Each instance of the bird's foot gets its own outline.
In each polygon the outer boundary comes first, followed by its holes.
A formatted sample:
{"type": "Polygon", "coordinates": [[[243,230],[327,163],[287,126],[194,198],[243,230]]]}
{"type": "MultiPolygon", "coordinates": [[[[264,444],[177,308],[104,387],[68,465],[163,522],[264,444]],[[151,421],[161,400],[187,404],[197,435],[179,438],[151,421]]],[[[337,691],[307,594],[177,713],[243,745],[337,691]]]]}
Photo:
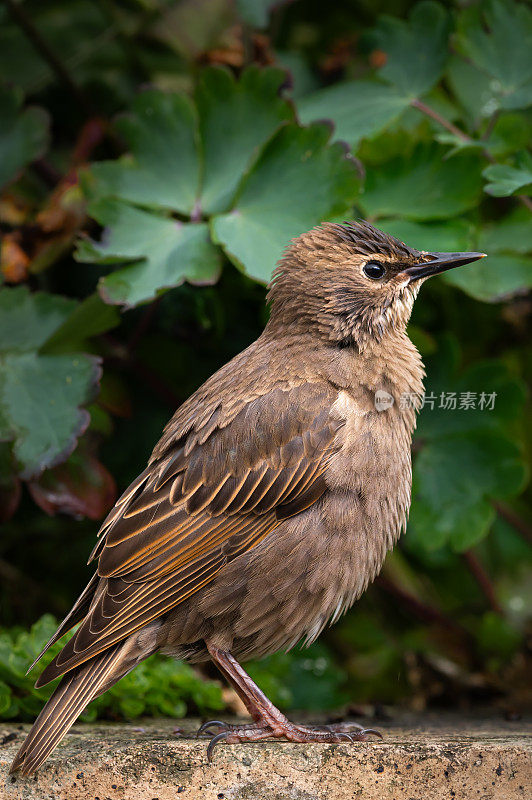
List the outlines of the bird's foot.
{"type": "Polygon", "coordinates": [[[217,720],[212,720],[203,724],[198,731],[197,735],[204,733],[213,733],[212,737],[207,749],[208,761],[212,760],[214,748],[221,742],[231,744],[243,742],[253,742],[271,738],[282,739],[295,743],[316,742],[332,743],[366,741],[372,735],[382,739],[382,734],[373,729],[365,729],[356,723],[338,723],[327,725],[308,726],[295,724],[289,721],[262,722],[240,725],[233,725],[217,720]],[[213,727],[218,729],[218,733],[210,731],[213,727]]]}

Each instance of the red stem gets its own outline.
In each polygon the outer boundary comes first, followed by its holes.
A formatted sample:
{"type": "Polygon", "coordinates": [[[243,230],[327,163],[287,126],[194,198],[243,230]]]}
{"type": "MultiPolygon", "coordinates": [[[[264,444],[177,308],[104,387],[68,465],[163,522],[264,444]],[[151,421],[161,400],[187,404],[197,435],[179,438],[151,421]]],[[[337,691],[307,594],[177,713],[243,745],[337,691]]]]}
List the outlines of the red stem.
{"type": "MultiPolygon", "coordinates": [[[[448,120],[442,116],[435,110],[417,98],[411,101],[411,106],[417,109],[422,113],[431,118],[462,141],[466,143],[473,143],[476,141],[448,120]]],[[[517,199],[532,212],[532,200],[528,197],[524,195],[516,195],[517,199]]],[[[494,158],[488,150],[484,148],[483,153],[487,160],[491,163],[496,163],[494,158]]]]}
{"type": "Polygon", "coordinates": [[[461,554],[469,570],[477,582],[481,590],[485,596],[492,611],[502,616],[504,612],[497,599],[494,587],[488,574],[479,560],[471,549],[461,554]]]}

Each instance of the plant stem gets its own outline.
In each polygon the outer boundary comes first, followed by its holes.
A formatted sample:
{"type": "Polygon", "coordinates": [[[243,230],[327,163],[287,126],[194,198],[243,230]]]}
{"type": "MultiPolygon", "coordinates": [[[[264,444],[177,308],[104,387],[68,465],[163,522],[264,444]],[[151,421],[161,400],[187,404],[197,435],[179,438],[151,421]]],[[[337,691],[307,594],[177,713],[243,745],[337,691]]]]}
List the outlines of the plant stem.
{"type": "Polygon", "coordinates": [[[497,501],[493,501],[493,505],[499,516],[507,522],[517,531],[518,531],[527,542],[532,545],[532,527],[515,512],[514,510],[502,503],[497,501]]]}
{"type": "Polygon", "coordinates": [[[499,116],[500,112],[501,111],[497,110],[492,115],[489,120],[484,133],[481,139],[485,141],[489,140],[499,116]]]}
{"type": "MultiPolygon", "coordinates": [[[[461,130],[451,122],[442,116],[434,109],[427,105],[419,99],[416,98],[411,101],[410,105],[435,121],[458,138],[465,143],[477,143],[477,141],[461,130]]],[[[532,199],[524,195],[516,195],[517,199],[532,212],[532,199]]],[[[497,163],[488,149],[483,148],[482,152],[486,159],[491,163],[497,163]]]]}
{"type": "Polygon", "coordinates": [[[478,558],[472,550],[468,550],[462,554],[463,559],[472,575],[475,579],[486,598],[492,611],[502,616],[504,612],[497,599],[493,585],[489,576],[478,558]]]}
{"type": "Polygon", "coordinates": [[[134,330],[127,343],[127,349],[131,355],[136,349],[139,343],[151,325],[160,303],[160,298],[157,298],[150,303],[144,311],[137,326],[134,330]]]}
{"type": "Polygon", "coordinates": [[[475,141],[451,122],[446,119],[435,110],[417,98],[411,101],[411,106],[419,110],[427,116],[431,118],[458,138],[467,143],[475,141]]]}
{"type": "Polygon", "coordinates": [[[469,638],[469,634],[466,629],[449,618],[438,609],[421,602],[419,599],[387,577],[380,575],[375,579],[375,584],[398,600],[417,618],[424,622],[430,622],[435,623],[464,637],[469,638]]]}
{"type": "Polygon", "coordinates": [[[517,195],[517,197],[521,202],[524,205],[532,212],[532,199],[524,195],[517,195]]]}
{"type": "Polygon", "coordinates": [[[50,67],[57,77],[68,89],[76,101],[88,116],[94,115],[94,110],[90,101],[80,87],[75,83],[70,74],[37,29],[33,22],[20,3],[13,0],[5,0],[8,10],[16,24],[20,27],[37,52],[50,67]]]}

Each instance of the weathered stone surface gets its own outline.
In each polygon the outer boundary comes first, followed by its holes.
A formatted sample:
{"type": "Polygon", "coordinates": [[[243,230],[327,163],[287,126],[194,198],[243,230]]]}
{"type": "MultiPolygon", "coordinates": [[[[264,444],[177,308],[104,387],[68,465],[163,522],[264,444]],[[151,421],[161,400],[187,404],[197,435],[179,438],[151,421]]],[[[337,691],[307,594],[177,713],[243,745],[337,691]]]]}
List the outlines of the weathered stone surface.
{"type": "Polygon", "coordinates": [[[197,723],[187,719],[182,725],[188,733],[180,737],[175,735],[170,721],[149,721],[141,728],[131,725],[77,725],[37,774],[28,778],[7,777],[8,766],[28,726],[0,725],[0,796],[10,800],[153,800],[275,800],[378,800],[488,800],[527,800],[532,797],[531,728],[523,723],[498,720],[470,720],[447,715],[404,716],[399,720],[379,725],[385,739],[367,743],[328,745],[298,745],[276,742],[217,747],[212,765],[206,762],[206,741],[189,738],[197,723]]]}

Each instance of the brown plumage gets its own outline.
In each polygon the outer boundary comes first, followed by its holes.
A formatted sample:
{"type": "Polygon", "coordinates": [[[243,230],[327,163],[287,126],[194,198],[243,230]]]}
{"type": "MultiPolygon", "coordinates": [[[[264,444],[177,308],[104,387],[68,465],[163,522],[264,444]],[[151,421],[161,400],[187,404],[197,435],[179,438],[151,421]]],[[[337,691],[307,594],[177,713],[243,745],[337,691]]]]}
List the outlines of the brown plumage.
{"type": "Polygon", "coordinates": [[[61,682],[39,716],[11,766],[27,774],[39,767],[87,704],[156,650],[195,662],[212,659],[241,696],[255,722],[250,726],[233,727],[214,722],[203,727],[219,727],[208,749],[221,740],[232,742],[283,736],[292,741],[361,739],[370,733],[353,726],[305,727],[291,724],[254,685],[235,659],[253,658],[314,638],[354,602],[381,568],[385,556],[404,528],[409,507],[411,479],[410,445],[416,409],[399,407],[400,394],[422,394],[422,361],[404,331],[419,287],[426,276],[477,258],[482,254],[429,254],[416,251],[365,223],[326,224],[295,239],[277,268],[270,289],[271,317],[261,337],[214,375],[178,409],[153,452],[148,467],[124,493],[103,524],[91,558],[97,561],[96,573],[47,647],[79,622],[77,631],[37,680],[38,687],[63,674],[61,682]],[[376,410],[375,393],[381,389],[397,401],[385,411],[376,410]]]}

